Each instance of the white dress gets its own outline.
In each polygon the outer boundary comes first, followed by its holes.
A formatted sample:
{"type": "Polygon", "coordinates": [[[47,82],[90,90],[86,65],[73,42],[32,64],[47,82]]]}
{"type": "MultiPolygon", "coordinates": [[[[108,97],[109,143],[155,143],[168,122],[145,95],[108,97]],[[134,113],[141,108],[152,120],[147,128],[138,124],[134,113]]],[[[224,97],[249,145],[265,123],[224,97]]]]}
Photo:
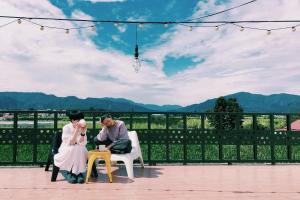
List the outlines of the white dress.
{"type": "Polygon", "coordinates": [[[73,132],[75,128],[73,126],[71,122],[63,127],[62,138],[62,143],[59,149],[58,148],[58,152],[54,157],[54,164],[62,170],[73,171],[71,172],[77,175],[86,171],[86,164],[88,157],[88,152],[86,147],[87,141],[87,137],[85,134],[83,142],[79,142],[80,136],[81,138],[80,133],[78,134],[77,139],[77,144],[73,145],[69,144],[72,137],[73,132]]]}

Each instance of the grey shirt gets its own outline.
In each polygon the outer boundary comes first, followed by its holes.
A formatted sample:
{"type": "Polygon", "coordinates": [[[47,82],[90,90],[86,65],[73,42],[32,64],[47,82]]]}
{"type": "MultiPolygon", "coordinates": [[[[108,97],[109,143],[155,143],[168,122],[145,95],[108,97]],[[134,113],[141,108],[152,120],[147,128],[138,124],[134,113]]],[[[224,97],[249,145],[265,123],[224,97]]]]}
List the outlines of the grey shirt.
{"type": "Polygon", "coordinates": [[[124,122],[119,120],[115,120],[115,124],[113,126],[109,127],[103,127],[102,129],[97,136],[97,139],[100,141],[104,141],[108,139],[112,141],[113,142],[120,139],[129,139],[128,134],[128,132],[124,122]]]}

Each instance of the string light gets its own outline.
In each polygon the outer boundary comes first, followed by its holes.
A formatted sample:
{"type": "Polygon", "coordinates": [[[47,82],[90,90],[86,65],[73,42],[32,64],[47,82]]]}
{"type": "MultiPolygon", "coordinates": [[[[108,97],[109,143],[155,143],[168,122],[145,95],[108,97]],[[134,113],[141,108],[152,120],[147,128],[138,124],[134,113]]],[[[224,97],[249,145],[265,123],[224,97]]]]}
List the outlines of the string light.
{"type": "Polygon", "coordinates": [[[300,20],[276,20],[242,21],[237,20],[235,21],[167,21],[169,22],[161,21],[132,21],[110,20],[97,20],[75,19],[48,18],[38,17],[11,16],[1,16],[0,14],[0,18],[15,19],[7,23],[0,25],[0,28],[7,26],[15,22],[19,24],[23,23],[23,21],[30,23],[39,27],[42,32],[45,28],[49,29],[53,29],[64,30],[68,34],[70,30],[90,29],[96,31],[95,25],[92,25],[69,28],[44,25],[36,22],[34,20],[60,21],[65,21],[91,23],[113,23],[117,27],[123,24],[136,24],[138,27],[143,28],[145,23],[146,24],[162,25],[167,29],[171,23],[172,24],[186,26],[189,31],[192,31],[194,27],[201,28],[208,28],[213,27],[217,32],[221,26],[233,25],[239,27],[241,32],[247,29],[261,31],[267,31],[267,34],[270,35],[272,31],[276,31],[288,29],[292,30],[292,32],[295,32],[297,26],[300,26],[300,20]],[[298,23],[293,26],[279,27],[270,29],[264,28],[259,28],[251,26],[240,26],[241,23],[245,24],[245,23],[249,24],[268,23],[298,23]]]}

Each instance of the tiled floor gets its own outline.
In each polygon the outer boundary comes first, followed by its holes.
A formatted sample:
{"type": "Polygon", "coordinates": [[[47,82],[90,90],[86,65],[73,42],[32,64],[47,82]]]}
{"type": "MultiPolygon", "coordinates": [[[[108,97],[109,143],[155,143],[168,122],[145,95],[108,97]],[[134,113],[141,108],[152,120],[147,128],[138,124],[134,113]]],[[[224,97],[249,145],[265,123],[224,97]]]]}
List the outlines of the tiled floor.
{"type": "Polygon", "coordinates": [[[73,185],[66,182],[63,176],[59,174],[57,182],[50,182],[51,171],[45,172],[43,168],[12,168],[4,167],[0,168],[0,200],[12,199],[16,200],[23,199],[33,200],[54,199],[74,200],[109,199],[127,200],[144,199],[203,199],[207,200],[214,199],[230,200],[237,199],[253,199],[257,200],[276,199],[282,199],[286,200],[291,199],[300,200],[300,165],[277,165],[273,166],[263,165],[200,165],[198,166],[148,166],[144,169],[135,167],[135,180],[131,181],[127,179],[124,167],[117,168],[113,168],[113,183],[109,183],[103,167],[99,167],[100,175],[97,179],[91,179],[90,184],[77,184],[73,185]]]}

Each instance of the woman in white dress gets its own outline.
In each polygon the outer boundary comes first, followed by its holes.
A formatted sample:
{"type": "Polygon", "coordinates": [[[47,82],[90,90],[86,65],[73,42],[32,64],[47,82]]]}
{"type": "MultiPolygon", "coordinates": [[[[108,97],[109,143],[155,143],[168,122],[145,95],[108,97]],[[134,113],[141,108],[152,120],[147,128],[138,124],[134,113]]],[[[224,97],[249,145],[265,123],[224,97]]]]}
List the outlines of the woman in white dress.
{"type": "Polygon", "coordinates": [[[62,170],[68,171],[67,179],[69,183],[84,183],[84,179],[82,173],[86,172],[86,164],[88,157],[88,152],[86,146],[87,142],[87,138],[86,134],[87,130],[86,123],[83,118],[84,118],[83,113],[79,112],[72,112],[68,114],[70,121],[71,122],[63,127],[62,138],[62,143],[57,153],[54,157],[54,164],[62,170]]]}

